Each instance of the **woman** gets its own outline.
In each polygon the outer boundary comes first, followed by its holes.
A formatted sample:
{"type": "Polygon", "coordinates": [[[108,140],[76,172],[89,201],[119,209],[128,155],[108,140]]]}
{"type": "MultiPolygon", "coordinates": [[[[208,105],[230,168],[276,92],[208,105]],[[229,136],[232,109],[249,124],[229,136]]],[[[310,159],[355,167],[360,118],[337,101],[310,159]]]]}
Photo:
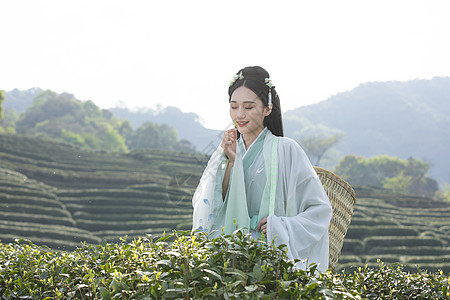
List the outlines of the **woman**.
{"type": "Polygon", "coordinates": [[[296,267],[305,268],[312,263],[320,264],[318,269],[323,271],[328,268],[329,245],[328,228],[332,213],[331,206],[319,179],[305,153],[296,142],[283,136],[283,130],[280,105],[280,100],[266,70],[260,67],[248,67],[239,71],[230,82],[229,90],[230,116],[237,129],[232,129],[225,132],[221,144],[212,156],[204,172],[193,198],[193,229],[208,231],[213,237],[223,233],[228,234],[236,230],[236,225],[240,228],[248,228],[254,238],[259,238],[262,232],[268,241],[273,241],[277,245],[285,244],[288,250],[287,254],[290,259],[302,259],[296,267]]]}

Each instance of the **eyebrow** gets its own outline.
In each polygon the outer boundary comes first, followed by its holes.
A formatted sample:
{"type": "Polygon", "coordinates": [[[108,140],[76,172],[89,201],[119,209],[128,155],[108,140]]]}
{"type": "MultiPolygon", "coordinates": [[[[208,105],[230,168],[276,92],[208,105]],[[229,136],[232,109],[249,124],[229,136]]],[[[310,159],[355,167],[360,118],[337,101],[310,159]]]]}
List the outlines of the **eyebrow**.
{"type": "MultiPolygon", "coordinates": [[[[247,103],[252,103],[250,104],[258,103],[254,100],[246,100],[242,102],[247,103]]],[[[233,100],[229,101],[232,102],[237,103],[237,101],[233,100]]]]}

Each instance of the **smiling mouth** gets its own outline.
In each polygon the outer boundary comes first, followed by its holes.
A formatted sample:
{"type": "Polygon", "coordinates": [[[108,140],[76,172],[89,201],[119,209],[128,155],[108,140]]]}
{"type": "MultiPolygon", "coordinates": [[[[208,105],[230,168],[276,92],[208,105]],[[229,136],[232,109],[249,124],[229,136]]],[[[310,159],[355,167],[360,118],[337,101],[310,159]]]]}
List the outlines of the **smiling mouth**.
{"type": "Polygon", "coordinates": [[[245,126],[248,122],[236,122],[239,127],[245,126]]]}

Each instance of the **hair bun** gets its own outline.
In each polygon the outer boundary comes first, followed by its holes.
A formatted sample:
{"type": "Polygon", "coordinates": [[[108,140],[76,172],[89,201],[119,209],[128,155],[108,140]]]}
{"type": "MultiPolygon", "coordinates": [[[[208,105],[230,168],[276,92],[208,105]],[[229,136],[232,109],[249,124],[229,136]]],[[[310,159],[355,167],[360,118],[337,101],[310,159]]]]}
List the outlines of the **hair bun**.
{"type": "Polygon", "coordinates": [[[266,78],[270,78],[270,76],[268,72],[263,68],[259,66],[250,66],[242,69],[238,72],[237,73],[238,75],[241,71],[244,77],[255,77],[260,78],[263,80],[266,78]]]}

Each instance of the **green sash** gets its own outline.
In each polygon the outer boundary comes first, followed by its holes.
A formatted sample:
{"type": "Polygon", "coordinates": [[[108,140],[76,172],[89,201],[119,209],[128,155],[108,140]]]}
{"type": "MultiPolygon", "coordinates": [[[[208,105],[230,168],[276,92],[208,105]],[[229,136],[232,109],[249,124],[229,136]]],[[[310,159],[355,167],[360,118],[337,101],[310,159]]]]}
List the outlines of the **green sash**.
{"type": "MultiPolygon", "coordinates": [[[[256,227],[259,222],[263,218],[268,216],[274,214],[275,204],[276,189],[278,176],[278,142],[280,140],[269,131],[268,132],[264,141],[263,152],[265,164],[266,176],[266,182],[259,211],[256,222],[256,227]]],[[[257,237],[261,236],[261,232],[257,232],[257,237]]],[[[255,221],[251,222],[255,224],[255,221]]]]}
{"type": "MultiPolygon", "coordinates": [[[[230,234],[236,230],[236,225],[240,228],[244,228],[256,230],[256,227],[260,220],[274,213],[276,188],[278,175],[278,139],[268,129],[264,129],[268,132],[263,133],[255,143],[249,150],[249,151],[242,160],[242,152],[243,150],[241,145],[237,147],[235,163],[232,169],[229,186],[225,200],[218,214],[212,230],[217,230],[219,235],[221,232],[221,228],[224,227],[224,234],[230,234]],[[259,213],[257,216],[249,216],[247,205],[244,175],[244,168],[248,167],[254,160],[259,152],[257,148],[263,146],[263,151],[266,173],[266,181],[260,206],[259,213]]],[[[257,237],[261,236],[261,232],[256,232],[257,237]]]]}

